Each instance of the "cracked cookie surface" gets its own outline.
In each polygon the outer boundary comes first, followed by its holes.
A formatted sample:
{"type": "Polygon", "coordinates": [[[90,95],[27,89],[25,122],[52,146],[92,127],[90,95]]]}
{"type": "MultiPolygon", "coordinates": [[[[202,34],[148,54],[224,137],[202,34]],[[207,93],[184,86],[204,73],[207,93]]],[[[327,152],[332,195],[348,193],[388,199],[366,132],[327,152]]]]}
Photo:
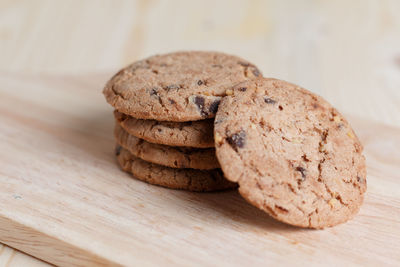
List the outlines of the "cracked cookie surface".
{"type": "Polygon", "coordinates": [[[128,115],[126,115],[117,111],[114,111],[115,118],[121,126],[123,128],[130,134],[152,143],[161,144],[171,146],[178,146],[202,148],[214,148],[213,125],[213,119],[209,119],[196,121],[182,122],[173,122],[150,120],[137,119],[128,115]]]}
{"type": "Polygon", "coordinates": [[[165,166],[175,168],[187,168],[208,170],[220,168],[218,161],[215,155],[215,148],[210,148],[202,149],[198,148],[176,147],[169,146],[150,143],[144,140],[131,135],[118,124],[116,124],[114,132],[115,138],[119,145],[130,151],[132,155],[146,161],[165,166]]]}
{"type": "Polygon", "coordinates": [[[132,64],[121,70],[108,81],[103,91],[108,103],[121,112],[140,119],[149,119],[165,121],[175,121],[179,122],[200,120],[214,117],[220,101],[221,97],[225,95],[226,90],[238,83],[261,75],[259,70],[252,64],[238,57],[216,52],[191,51],[193,52],[178,52],[150,57],[132,64]]]}
{"type": "Polygon", "coordinates": [[[117,146],[115,152],[118,161],[122,169],[127,172],[132,173],[134,177],[148,183],[174,189],[179,189],[198,192],[204,192],[217,191],[235,188],[237,185],[225,179],[220,169],[208,170],[182,169],[171,168],[148,162],[133,156],[129,151],[118,145],[117,146]]]}
{"type": "Polygon", "coordinates": [[[363,147],[348,122],[340,113],[321,97],[297,86],[281,80],[262,78],[244,82],[235,87],[230,95],[222,100],[215,119],[214,132],[217,158],[227,179],[239,183],[239,192],[247,201],[283,222],[297,226],[312,228],[322,228],[336,225],[352,218],[358,211],[363,201],[363,196],[366,190],[366,174],[365,159],[362,153],[363,147]]]}

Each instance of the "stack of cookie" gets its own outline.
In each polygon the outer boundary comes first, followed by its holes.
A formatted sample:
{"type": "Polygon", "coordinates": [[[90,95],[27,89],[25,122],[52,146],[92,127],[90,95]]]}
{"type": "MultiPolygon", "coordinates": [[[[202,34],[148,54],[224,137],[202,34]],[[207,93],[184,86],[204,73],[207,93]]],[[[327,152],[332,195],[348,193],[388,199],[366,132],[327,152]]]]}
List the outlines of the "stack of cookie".
{"type": "Polygon", "coordinates": [[[264,211],[277,220],[296,226],[312,228],[323,228],[347,221],[357,213],[362,203],[366,187],[366,172],[365,159],[362,153],[363,147],[349,124],[339,112],[322,98],[302,88],[284,81],[263,77],[255,66],[242,59],[221,53],[203,52],[181,52],[152,57],[135,63],[120,71],[107,83],[104,92],[108,102],[116,109],[115,114],[116,121],[115,136],[118,144],[116,154],[121,167],[141,180],[170,188],[197,191],[212,191],[238,187],[240,193],[248,202],[264,211]]]}
{"type": "Polygon", "coordinates": [[[235,183],[230,182],[224,178],[215,154],[213,131],[213,121],[220,99],[235,85],[243,81],[259,76],[260,72],[254,65],[240,58],[222,53],[208,52],[180,52],[155,56],[135,63],[119,71],[105,86],[104,93],[108,102],[115,108],[114,115],[116,120],[115,135],[117,144],[116,153],[118,161],[123,170],[130,172],[137,178],[149,183],[175,189],[184,189],[192,191],[214,191],[236,187],[235,183]]]}

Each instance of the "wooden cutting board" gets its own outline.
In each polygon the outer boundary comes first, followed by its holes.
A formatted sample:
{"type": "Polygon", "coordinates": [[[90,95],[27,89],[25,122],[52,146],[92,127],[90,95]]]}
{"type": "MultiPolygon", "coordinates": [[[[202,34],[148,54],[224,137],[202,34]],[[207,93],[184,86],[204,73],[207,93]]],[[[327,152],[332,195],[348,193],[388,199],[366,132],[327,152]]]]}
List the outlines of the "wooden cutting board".
{"type": "Polygon", "coordinates": [[[135,179],[118,169],[113,152],[114,141],[112,135],[113,123],[112,110],[106,103],[101,93],[102,86],[109,75],[67,76],[31,76],[0,73],[0,241],[6,244],[51,263],[62,265],[131,265],[139,266],[154,265],[249,266],[273,264],[314,264],[345,265],[353,264],[377,266],[385,265],[400,265],[400,130],[382,125],[349,117],[365,146],[368,169],[368,189],[363,207],[356,218],[345,224],[325,230],[310,230],[294,228],[275,221],[262,212],[248,204],[235,191],[219,193],[193,193],[166,189],[146,184],[135,179]]]}

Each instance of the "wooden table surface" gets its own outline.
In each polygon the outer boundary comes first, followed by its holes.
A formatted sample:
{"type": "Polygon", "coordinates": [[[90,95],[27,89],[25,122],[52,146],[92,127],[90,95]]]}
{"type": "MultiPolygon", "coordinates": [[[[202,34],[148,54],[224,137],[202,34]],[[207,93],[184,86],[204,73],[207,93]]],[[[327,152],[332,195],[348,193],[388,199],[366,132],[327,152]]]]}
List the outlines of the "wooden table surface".
{"type": "MultiPolygon", "coordinates": [[[[53,1],[49,0],[25,1],[0,0],[0,70],[11,73],[48,74],[89,74],[114,71],[133,61],[153,54],[183,49],[220,50],[247,58],[261,68],[265,76],[280,78],[296,83],[323,96],[344,113],[400,128],[400,19],[398,15],[400,1],[346,1],[227,1],[157,1],[53,1]]],[[[43,266],[45,263],[0,244],[0,266],[43,266]]]]}

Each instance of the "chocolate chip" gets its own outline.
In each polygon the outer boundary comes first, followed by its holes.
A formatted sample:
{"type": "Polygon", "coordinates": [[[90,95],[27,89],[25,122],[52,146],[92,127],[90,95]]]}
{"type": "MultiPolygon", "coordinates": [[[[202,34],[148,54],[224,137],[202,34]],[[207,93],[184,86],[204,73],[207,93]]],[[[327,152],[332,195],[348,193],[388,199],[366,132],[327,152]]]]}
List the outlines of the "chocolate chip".
{"type": "Polygon", "coordinates": [[[238,89],[238,90],[243,92],[247,90],[247,88],[246,87],[242,87],[238,89]]]}
{"type": "Polygon", "coordinates": [[[155,96],[153,95],[158,96],[158,89],[156,88],[152,88],[150,92],[150,96],[155,96]]]}
{"type": "Polygon", "coordinates": [[[358,176],[357,177],[357,181],[360,183],[364,183],[364,179],[362,177],[358,176]]]}
{"type": "Polygon", "coordinates": [[[175,104],[177,102],[172,99],[168,98],[168,99],[171,104],[175,104]]]}
{"type": "Polygon", "coordinates": [[[303,179],[303,181],[306,177],[306,169],[302,167],[298,166],[297,168],[296,166],[296,171],[299,171],[300,172],[303,179]]]}
{"type": "Polygon", "coordinates": [[[275,104],[276,102],[276,101],[270,98],[266,97],[264,99],[265,103],[270,104],[275,104]]]}
{"type": "Polygon", "coordinates": [[[205,105],[205,100],[204,98],[200,96],[196,96],[194,99],[194,102],[197,106],[200,111],[201,115],[204,116],[208,116],[208,113],[204,111],[205,105]]]}
{"type": "Polygon", "coordinates": [[[198,80],[197,84],[199,85],[199,86],[203,84],[203,81],[202,80],[198,80]]]}
{"type": "Polygon", "coordinates": [[[257,77],[260,76],[260,71],[257,69],[253,69],[252,72],[254,75],[255,76],[257,77]]]}
{"type": "Polygon", "coordinates": [[[213,102],[212,103],[209,108],[209,112],[213,114],[215,114],[217,112],[219,104],[220,104],[220,99],[218,99],[213,102]]]}
{"type": "Polygon", "coordinates": [[[158,132],[162,132],[162,129],[158,128],[158,130],[157,128],[158,132]]]}
{"type": "Polygon", "coordinates": [[[215,119],[214,122],[214,124],[218,124],[224,121],[224,119],[215,119]]]}
{"type": "Polygon", "coordinates": [[[175,84],[170,84],[172,85],[169,85],[163,88],[166,90],[178,89],[181,88],[179,85],[175,84]]]}
{"type": "Polygon", "coordinates": [[[194,99],[194,103],[201,109],[203,109],[204,108],[205,100],[203,97],[197,96],[194,99]]]}
{"type": "Polygon", "coordinates": [[[115,155],[118,156],[120,155],[122,148],[122,147],[118,145],[117,147],[116,145],[115,151],[115,155]]]}
{"type": "Polygon", "coordinates": [[[317,103],[315,101],[312,105],[313,109],[318,109],[323,108],[317,103]]]}
{"type": "Polygon", "coordinates": [[[238,62],[238,64],[244,67],[248,67],[251,65],[249,63],[243,62],[238,62]]]}
{"type": "Polygon", "coordinates": [[[282,112],[283,108],[280,104],[279,106],[279,110],[281,110],[282,112]]]}
{"type": "Polygon", "coordinates": [[[246,132],[242,130],[241,131],[232,135],[225,139],[227,140],[227,141],[235,151],[239,151],[236,149],[240,148],[242,148],[245,146],[246,140],[246,132]]]}

